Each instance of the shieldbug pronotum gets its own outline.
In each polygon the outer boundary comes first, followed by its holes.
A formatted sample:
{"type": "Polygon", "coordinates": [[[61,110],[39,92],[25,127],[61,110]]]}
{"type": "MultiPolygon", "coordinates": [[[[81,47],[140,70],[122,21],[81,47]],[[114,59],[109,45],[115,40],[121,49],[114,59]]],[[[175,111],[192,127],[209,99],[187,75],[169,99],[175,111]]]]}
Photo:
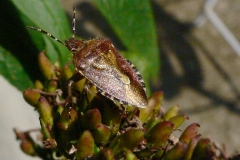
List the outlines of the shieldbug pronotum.
{"type": "MultiPolygon", "coordinates": [[[[118,52],[110,41],[106,39],[100,38],[93,39],[85,41],[74,38],[75,34],[75,16],[76,12],[74,8],[73,25],[73,36],[64,42],[60,41],[52,35],[45,31],[41,29],[29,26],[28,28],[39,31],[49,36],[67,47],[72,53],[73,57],[72,61],[77,72],[76,74],[80,74],[82,78],[84,77],[93,84],[102,95],[112,100],[120,103],[125,105],[129,105],[141,108],[147,107],[147,101],[146,90],[144,82],[142,77],[139,72],[133,64],[122,56],[118,52]]],[[[69,88],[74,81],[74,78],[70,78],[69,88]]]]}

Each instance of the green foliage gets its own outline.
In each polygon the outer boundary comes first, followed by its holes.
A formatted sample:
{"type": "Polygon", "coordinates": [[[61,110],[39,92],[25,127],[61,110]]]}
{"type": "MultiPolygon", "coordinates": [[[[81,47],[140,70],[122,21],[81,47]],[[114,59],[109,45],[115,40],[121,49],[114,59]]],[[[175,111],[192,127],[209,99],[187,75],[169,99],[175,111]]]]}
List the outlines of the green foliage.
{"type": "MultiPolygon", "coordinates": [[[[19,15],[25,26],[34,26],[45,30],[62,40],[68,39],[71,35],[69,23],[63,10],[58,0],[54,0],[48,1],[44,0],[34,1],[26,1],[12,0],[13,4],[17,8],[19,15]]],[[[46,35],[35,32],[28,30],[29,33],[35,45],[40,51],[44,49],[46,51],[47,55],[52,63],[58,60],[61,64],[65,64],[68,60],[68,53],[66,48],[53,40],[49,39],[46,35]]]]}
{"type": "Polygon", "coordinates": [[[64,40],[71,36],[70,27],[65,14],[58,0],[46,1],[47,0],[31,1],[22,1],[14,0],[10,1],[9,0],[5,1],[0,1],[0,12],[4,13],[0,17],[0,42],[1,50],[0,54],[1,64],[1,73],[9,82],[20,90],[23,90],[27,88],[32,86],[33,82],[37,79],[44,79],[36,72],[40,72],[37,63],[37,56],[40,51],[45,50],[48,56],[52,63],[58,61],[62,65],[66,63],[69,59],[69,51],[63,46],[53,40],[50,39],[45,35],[34,32],[26,28],[28,26],[35,26],[43,29],[50,32],[56,36],[64,40]],[[60,26],[62,27],[55,27],[60,26]]]}
{"type": "Polygon", "coordinates": [[[2,75],[9,80],[10,83],[14,85],[19,87],[20,90],[23,90],[29,87],[30,86],[32,86],[32,83],[28,75],[26,75],[24,70],[19,61],[9,52],[5,49],[0,46],[0,74],[2,75]],[[19,78],[20,77],[22,78],[19,78]]]}

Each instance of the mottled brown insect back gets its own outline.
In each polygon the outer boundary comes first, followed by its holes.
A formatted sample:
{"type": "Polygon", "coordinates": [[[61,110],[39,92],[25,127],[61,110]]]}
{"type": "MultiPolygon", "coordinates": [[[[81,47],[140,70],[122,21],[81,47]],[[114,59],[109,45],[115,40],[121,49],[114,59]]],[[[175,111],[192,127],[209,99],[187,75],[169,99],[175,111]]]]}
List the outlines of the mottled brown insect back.
{"type": "Polygon", "coordinates": [[[145,85],[143,80],[140,74],[134,65],[129,61],[119,54],[110,41],[105,39],[94,39],[86,41],[78,40],[74,38],[71,38],[65,41],[66,46],[73,54],[73,63],[76,69],[80,74],[86,78],[94,85],[95,85],[100,93],[114,101],[117,101],[122,104],[132,105],[133,106],[143,108],[147,107],[147,99],[145,85]]]}

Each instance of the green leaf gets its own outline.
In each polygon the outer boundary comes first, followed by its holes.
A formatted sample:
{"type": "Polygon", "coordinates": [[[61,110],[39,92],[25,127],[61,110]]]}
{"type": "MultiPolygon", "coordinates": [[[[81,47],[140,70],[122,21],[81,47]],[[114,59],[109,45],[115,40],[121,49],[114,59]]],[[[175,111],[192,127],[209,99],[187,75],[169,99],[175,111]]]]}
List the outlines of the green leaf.
{"type": "MultiPolygon", "coordinates": [[[[13,3],[18,10],[20,15],[21,20],[22,20],[26,27],[29,26],[33,26],[45,30],[53,35],[59,39],[63,41],[69,38],[71,35],[69,23],[63,10],[58,0],[42,0],[26,1],[12,0],[13,3]]],[[[52,63],[56,62],[58,60],[60,63],[62,65],[68,62],[68,57],[70,53],[65,46],[64,46],[50,38],[46,35],[32,30],[27,30],[30,34],[31,38],[36,46],[40,50],[46,50],[46,53],[52,63]]]]}
{"type": "MultiPolygon", "coordinates": [[[[12,1],[6,0],[8,1],[0,1],[0,11],[5,14],[0,15],[0,45],[4,48],[11,53],[11,56],[18,60],[19,66],[21,63],[21,72],[17,69],[16,68],[13,75],[13,71],[8,70],[9,72],[1,70],[1,74],[20,90],[27,89],[31,85],[22,85],[17,82],[13,82],[14,79],[10,76],[18,75],[19,79],[15,80],[26,84],[30,84],[37,79],[43,80],[43,77],[38,66],[37,59],[38,55],[40,51],[45,50],[47,55],[50,59],[52,63],[59,61],[60,65],[62,65],[69,61],[69,57],[70,53],[67,48],[54,40],[43,34],[33,30],[27,29],[27,26],[32,26],[36,27],[41,28],[49,32],[61,40],[64,40],[70,37],[71,35],[69,23],[63,10],[60,5],[58,0],[50,0],[52,1],[40,0],[27,1],[11,0],[12,1]],[[24,77],[30,77],[27,79],[25,78],[26,82],[23,82],[24,77]]],[[[11,66],[8,61],[4,61],[2,66],[11,66]]]]}
{"type": "Polygon", "coordinates": [[[10,83],[18,88],[18,89],[23,90],[27,88],[32,87],[33,85],[31,82],[30,78],[26,75],[24,70],[22,66],[18,60],[9,52],[6,50],[1,46],[0,47],[0,74],[4,76],[10,83]]]}
{"type": "Polygon", "coordinates": [[[157,76],[160,64],[159,63],[159,58],[157,42],[156,30],[153,15],[152,9],[150,3],[150,1],[128,0],[115,1],[111,0],[92,0],[107,20],[113,29],[124,45],[127,49],[127,54],[123,54],[126,58],[131,60],[137,67],[142,74],[144,79],[155,78],[157,76]]]}

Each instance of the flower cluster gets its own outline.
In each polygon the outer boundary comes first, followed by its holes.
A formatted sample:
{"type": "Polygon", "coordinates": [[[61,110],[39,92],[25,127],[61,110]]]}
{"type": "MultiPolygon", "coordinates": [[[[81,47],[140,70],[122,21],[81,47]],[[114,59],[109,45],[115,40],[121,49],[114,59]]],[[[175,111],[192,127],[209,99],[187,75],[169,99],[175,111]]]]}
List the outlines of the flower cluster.
{"type": "Polygon", "coordinates": [[[197,123],[190,124],[183,132],[178,128],[188,117],[184,115],[178,115],[178,106],[174,106],[164,113],[161,108],[161,103],[163,95],[161,91],[153,94],[148,100],[148,107],[144,109],[140,109],[129,106],[123,106],[104,97],[98,94],[94,86],[91,87],[86,91],[85,87],[86,79],[81,80],[73,85],[71,91],[71,97],[69,97],[69,90],[67,86],[67,80],[74,74],[67,64],[63,69],[51,64],[43,51],[39,55],[39,66],[46,80],[44,83],[36,81],[34,89],[28,89],[23,92],[23,97],[39,114],[41,129],[21,132],[16,129],[14,130],[17,138],[21,140],[21,149],[28,155],[41,157],[43,159],[103,159],[107,160],[116,159],[125,159],[129,160],[142,159],[163,159],[167,160],[172,159],[184,159],[188,160],[193,159],[212,159],[217,157],[216,153],[217,147],[208,139],[200,139],[200,134],[196,133],[199,126],[197,123]],[[33,138],[31,132],[38,132],[38,138],[33,138]],[[177,132],[182,133],[178,139],[173,135],[177,132]]]}

